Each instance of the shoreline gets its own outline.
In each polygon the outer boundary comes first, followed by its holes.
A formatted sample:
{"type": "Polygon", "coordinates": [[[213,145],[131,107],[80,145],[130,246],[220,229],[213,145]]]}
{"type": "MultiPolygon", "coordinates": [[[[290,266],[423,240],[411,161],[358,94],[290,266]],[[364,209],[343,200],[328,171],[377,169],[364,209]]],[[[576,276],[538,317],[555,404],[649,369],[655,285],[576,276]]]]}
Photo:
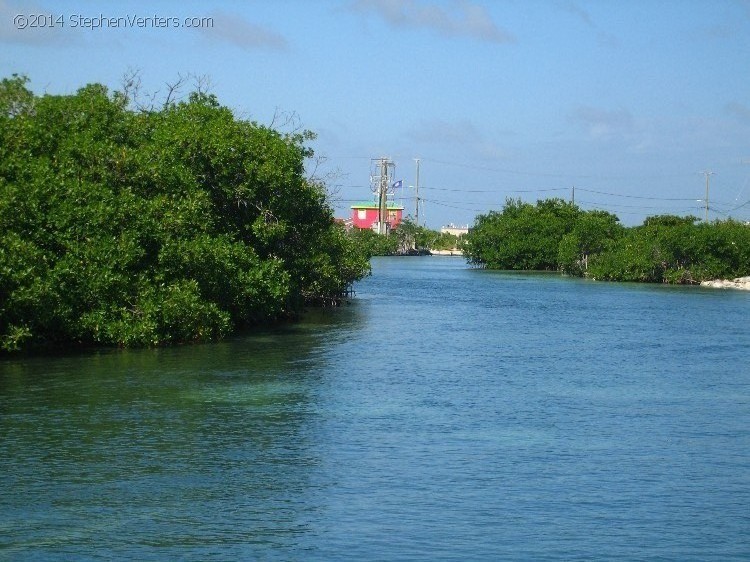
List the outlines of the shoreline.
{"type": "Polygon", "coordinates": [[[699,286],[704,287],[722,289],[750,290],[750,276],[733,278],[732,280],[724,279],[719,279],[701,282],[699,286]]]}
{"type": "Polygon", "coordinates": [[[430,250],[430,255],[449,256],[456,256],[463,257],[464,255],[462,251],[457,249],[451,250],[430,250]]]}

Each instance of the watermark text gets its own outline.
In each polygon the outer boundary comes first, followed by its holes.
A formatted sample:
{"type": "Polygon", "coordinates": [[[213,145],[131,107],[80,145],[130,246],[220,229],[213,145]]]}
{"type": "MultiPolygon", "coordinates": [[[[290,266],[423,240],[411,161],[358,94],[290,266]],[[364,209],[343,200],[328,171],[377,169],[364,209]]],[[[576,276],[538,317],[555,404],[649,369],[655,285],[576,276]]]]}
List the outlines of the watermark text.
{"type": "Polygon", "coordinates": [[[107,16],[102,13],[91,15],[85,15],[80,13],[70,14],[44,13],[30,13],[26,14],[16,14],[13,19],[14,28],[21,30],[30,29],[47,29],[62,28],[92,30],[105,29],[184,29],[191,28],[206,29],[214,27],[214,17],[184,17],[152,15],[148,16],[135,15],[107,16]]]}

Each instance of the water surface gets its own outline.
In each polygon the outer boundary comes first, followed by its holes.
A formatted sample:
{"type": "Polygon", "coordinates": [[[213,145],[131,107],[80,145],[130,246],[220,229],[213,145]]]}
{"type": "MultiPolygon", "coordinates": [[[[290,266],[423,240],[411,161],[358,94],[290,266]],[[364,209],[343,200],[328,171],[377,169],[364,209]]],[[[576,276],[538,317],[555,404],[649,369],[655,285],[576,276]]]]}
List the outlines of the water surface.
{"type": "Polygon", "coordinates": [[[313,312],[300,324],[216,344],[152,350],[106,351],[74,357],[22,359],[0,362],[0,560],[126,559],[255,560],[387,560],[606,559],[719,560],[750,559],[750,294],[693,288],[597,283],[551,275],[493,272],[470,269],[458,258],[375,258],[373,276],[359,284],[351,306],[313,312]]]}

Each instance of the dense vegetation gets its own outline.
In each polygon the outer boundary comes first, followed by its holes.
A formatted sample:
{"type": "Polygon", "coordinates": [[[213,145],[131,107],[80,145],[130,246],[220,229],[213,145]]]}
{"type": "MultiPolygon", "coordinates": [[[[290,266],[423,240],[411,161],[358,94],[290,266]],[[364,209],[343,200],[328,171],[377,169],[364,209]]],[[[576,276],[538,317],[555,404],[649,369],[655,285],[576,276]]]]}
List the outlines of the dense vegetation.
{"type": "Polygon", "coordinates": [[[589,274],[594,278],[603,280],[678,283],[697,283],[705,280],[740,277],[750,275],[750,227],[740,222],[729,220],[710,223],[699,223],[696,217],[667,216],[648,217],[642,226],[628,229],[623,237],[590,263],[589,274]]]}
{"type": "Polygon", "coordinates": [[[738,277],[750,274],[750,227],[732,220],[701,224],[696,217],[659,216],[648,218],[640,227],[624,228],[616,216],[603,211],[583,211],[574,204],[558,199],[539,200],[535,205],[517,200],[508,200],[502,212],[492,212],[478,217],[463,247],[470,263],[494,269],[529,270],[558,270],[575,275],[585,275],[601,280],[682,283],[694,283],[709,279],[738,277]]]}
{"type": "Polygon", "coordinates": [[[407,254],[420,250],[445,250],[457,248],[460,244],[458,237],[448,233],[443,233],[418,225],[409,218],[405,218],[388,236],[379,235],[372,230],[354,229],[350,230],[350,236],[367,256],[383,256],[407,254]]]}
{"type": "Polygon", "coordinates": [[[449,233],[442,233],[438,231],[430,229],[424,226],[419,226],[408,217],[399,226],[395,233],[399,240],[399,250],[406,251],[411,248],[435,250],[444,250],[457,249],[461,243],[458,237],[449,233]]]}
{"type": "Polygon", "coordinates": [[[394,232],[386,236],[378,234],[372,230],[366,229],[352,228],[348,234],[350,238],[361,251],[369,257],[378,256],[388,256],[397,254],[399,243],[398,239],[394,232]]]}
{"type": "Polygon", "coordinates": [[[25,78],[16,76],[0,81],[0,350],[11,351],[40,345],[63,344],[138,346],[216,339],[238,329],[295,315],[307,303],[335,302],[350,283],[369,272],[367,259],[334,220],[322,185],[305,177],[304,162],[312,153],[304,144],[313,137],[308,133],[283,133],[236,117],[212,95],[194,91],[186,101],[167,101],[160,108],[134,109],[128,95],[97,85],[86,86],[73,95],[33,95],[25,78]]]}
{"type": "Polygon", "coordinates": [[[570,271],[578,271],[590,254],[600,251],[608,242],[621,236],[623,229],[616,216],[600,211],[585,212],[573,204],[557,199],[542,200],[535,205],[517,200],[508,199],[502,212],[492,212],[477,217],[474,227],[466,238],[464,250],[470,262],[495,269],[524,270],[555,270],[560,268],[570,271]]]}

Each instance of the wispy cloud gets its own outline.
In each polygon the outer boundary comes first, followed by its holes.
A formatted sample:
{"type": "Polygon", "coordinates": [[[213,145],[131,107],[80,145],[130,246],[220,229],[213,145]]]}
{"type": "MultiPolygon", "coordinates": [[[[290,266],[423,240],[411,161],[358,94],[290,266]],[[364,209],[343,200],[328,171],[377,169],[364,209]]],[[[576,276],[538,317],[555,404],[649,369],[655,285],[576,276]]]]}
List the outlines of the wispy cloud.
{"type": "Polygon", "coordinates": [[[750,124],[750,107],[739,102],[733,101],[726,104],[725,109],[726,113],[745,124],[750,124]]]}
{"type": "Polygon", "coordinates": [[[596,39],[599,45],[610,48],[617,48],[619,45],[619,40],[612,34],[602,30],[588,11],[584,9],[577,3],[570,0],[559,0],[556,4],[559,9],[572,15],[583,23],[588,27],[596,32],[596,39]]]}
{"type": "Polygon", "coordinates": [[[280,51],[288,50],[289,46],[285,37],[275,31],[250,22],[240,14],[219,11],[215,11],[208,15],[213,18],[214,25],[210,27],[205,27],[201,29],[204,35],[211,39],[228,43],[246,50],[264,49],[280,51]]]}
{"type": "Polygon", "coordinates": [[[597,34],[597,41],[600,46],[605,47],[612,49],[616,49],[620,47],[620,41],[617,36],[613,34],[605,32],[599,31],[597,34]]]}
{"type": "Polygon", "coordinates": [[[636,117],[626,108],[612,109],[588,106],[578,107],[569,114],[569,121],[581,131],[591,146],[609,147],[621,151],[643,154],[672,153],[694,151],[698,147],[731,148],[736,147],[743,134],[746,138],[747,126],[750,122],[750,107],[734,102],[725,106],[725,111],[735,117],[733,122],[727,119],[684,115],[677,117],[636,117]]]}
{"type": "Polygon", "coordinates": [[[422,120],[414,127],[405,134],[415,142],[426,143],[473,143],[481,140],[481,135],[473,124],[467,120],[463,120],[454,122],[450,122],[440,119],[435,119],[431,120],[422,120]]]}
{"type": "Polygon", "coordinates": [[[738,31],[734,26],[727,24],[718,24],[716,25],[703,27],[697,30],[697,35],[710,40],[721,40],[730,38],[736,35],[738,31]]]}
{"type": "Polygon", "coordinates": [[[497,43],[511,43],[516,41],[513,35],[496,24],[485,7],[473,3],[467,0],[454,1],[448,7],[418,0],[357,0],[350,5],[351,11],[366,14],[374,14],[392,26],[401,27],[420,28],[430,30],[444,37],[467,37],[483,41],[497,43]]]}
{"type": "Polygon", "coordinates": [[[633,131],[634,123],[633,115],[626,109],[622,108],[614,110],[610,110],[588,106],[581,106],[574,110],[570,116],[570,120],[584,129],[592,139],[599,140],[606,140],[627,135],[633,131]]]}
{"type": "Polygon", "coordinates": [[[47,26],[31,26],[32,16],[49,13],[49,9],[43,8],[33,2],[16,2],[5,0],[0,0],[0,42],[21,44],[31,46],[35,45],[39,46],[78,42],[80,38],[78,34],[66,32],[64,27],[60,26],[51,27],[47,26]]]}
{"type": "Polygon", "coordinates": [[[584,23],[590,27],[594,28],[596,27],[589,13],[574,2],[570,1],[562,1],[557,3],[560,9],[569,13],[577,17],[584,23]]]}
{"type": "Polygon", "coordinates": [[[488,138],[470,120],[445,121],[447,120],[439,119],[424,119],[418,122],[409,130],[405,133],[405,137],[414,143],[420,145],[429,145],[465,149],[483,159],[495,160],[508,158],[508,151],[488,138]]]}

